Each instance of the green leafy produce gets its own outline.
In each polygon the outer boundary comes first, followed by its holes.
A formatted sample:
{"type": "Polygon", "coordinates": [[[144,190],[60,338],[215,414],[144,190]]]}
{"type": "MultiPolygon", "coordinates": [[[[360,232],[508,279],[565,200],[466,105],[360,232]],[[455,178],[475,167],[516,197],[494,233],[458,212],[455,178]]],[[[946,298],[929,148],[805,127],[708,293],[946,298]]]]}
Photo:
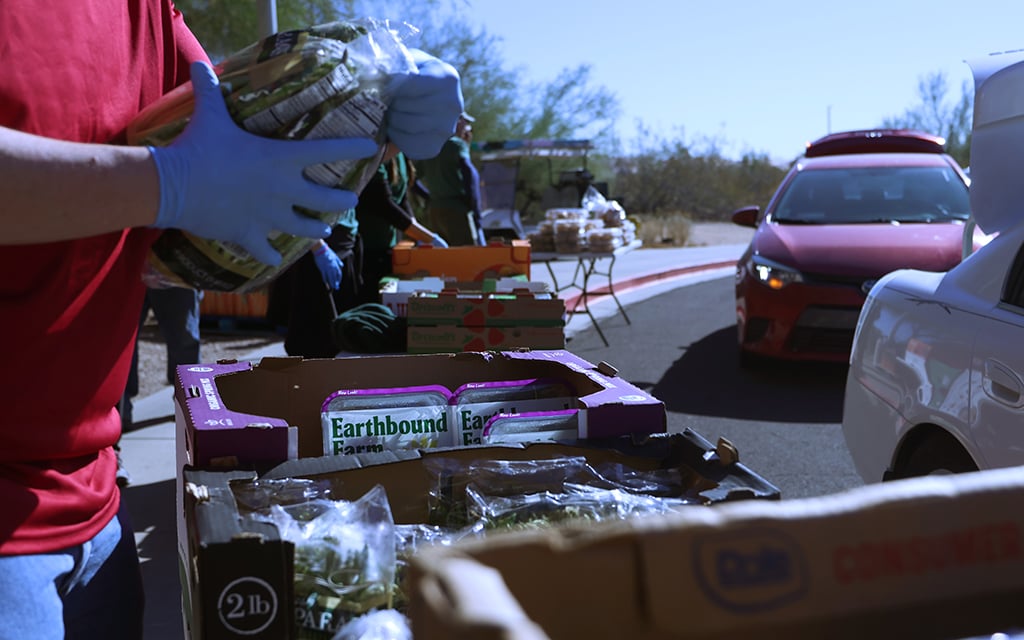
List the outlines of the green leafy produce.
{"type": "MultiPolygon", "coordinates": [[[[306,178],[326,186],[360,192],[376,170],[384,149],[384,118],[395,85],[417,69],[396,31],[387,22],[339,22],[273,34],[226,58],[216,68],[229,114],[243,128],[258,135],[283,139],[305,139],[367,137],[380,142],[380,152],[372,158],[339,161],[307,167],[306,178]]],[[[275,233],[267,239],[282,256],[282,263],[275,268],[261,263],[236,244],[205,239],[180,230],[168,229],[155,241],[142,278],[153,287],[184,286],[217,291],[249,292],[263,287],[312,247],[316,240],[275,233]]],[[[128,128],[128,143],[159,146],[169,144],[186,127],[195,102],[190,84],[184,84],[143,110],[128,128]]],[[[343,211],[319,212],[297,207],[299,212],[335,225],[343,211]]]]}

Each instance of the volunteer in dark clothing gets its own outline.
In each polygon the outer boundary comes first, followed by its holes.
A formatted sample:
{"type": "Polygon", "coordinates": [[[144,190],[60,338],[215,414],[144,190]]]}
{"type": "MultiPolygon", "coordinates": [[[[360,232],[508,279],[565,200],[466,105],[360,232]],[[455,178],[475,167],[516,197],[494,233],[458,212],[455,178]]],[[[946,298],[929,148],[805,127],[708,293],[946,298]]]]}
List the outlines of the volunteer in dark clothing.
{"type": "Polygon", "coordinates": [[[412,240],[442,248],[449,247],[444,239],[418,222],[415,216],[411,202],[412,195],[418,183],[414,168],[405,155],[391,146],[377,172],[361,193],[356,211],[360,235],[363,239],[363,260],[362,277],[363,283],[359,297],[359,303],[380,303],[379,283],[382,278],[392,273],[392,250],[402,233],[412,240]]]}
{"type": "MultiPolygon", "coordinates": [[[[376,301],[376,281],[372,272],[367,278],[364,221],[369,221],[369,237],[375,250],[379,248],[381,225],[393,225],[409,232],[412,238],[442,246],[447,246],[441,238],[415,221],[410,210],[397,206],[393,199],[393,184],[387,181],[388,166],[393,166],[397,148],[391,145],[381,167],[361,193],[359,206],[344,213],[328,238],[302,257],[270,285],[267,319],[285,333],[284,347],[288,355],[310,358],[328,358],[336,356],[340,350],[334,336],[332,324],[337,316],[367,301],[376,301]]],[[[404,183],[399,190],[404,201],[406,189],[404,183]]],[[[380,263],[378,251],[373,260],[380,263]]],[[[371,271],[380,268],[375,263],[371,271]]]]}
{"type": "Polygon", "coordinates": [[[284,333],[284,348],[288,355],[310,358],[333,358],[338,352],[331,330],[334,317],[357,304],[361,281],[362,245],[354,208],[343,214],[327,239],[305,254],[271,284],[268,293],[267,320],[284,333]]]}
{"type": "MultiPolygon", "coordinates": [[[[323,223],[294,213],[293,206],[333,212],[356,206],[356,194],[311,183],[301,175],[308,165],[373,156],[378,146],[368,139],[293,141],[272,140],[248,134],[231,120],[207,57],[170,0],[6,0],[0,6],[0,260],[0,352],[0,386],[10,398],[0,432],[0,627],[0,640],[91,638],[136,640],[142,637],[144,598],[135,538],[115,480],[116,461],[113,447],[122,433],[116,406],[126,385],[145,287],[140,277],[150,246],[162,229],[177,228],[205,238],[237,243],[269,265],[282,260],[267,239],[272,231],[316,239],[330,232],[323,223]],[[126,147],[125,128],[142,109],[191,78],[196,107],[184,132],[165,148],[126,147]]],[[[462,106],[457,72],[437,59],[414,53],[419,70],[402,83],[389,112],[387,136],[414,159],[435,155],[452,130],[462,106]]]]}
{"type": "Polygon", "coordinates": [[[472,162],[470,154],[470,142],[472,138],[472,117],[465,113],[460,116],[455,133],[445,142],[438,156],[416,163],[430,194],[427,223],[434,229],[452,246],[481,245],[486,244],[481,224],[481,203],[479,174],[472,162]]]}

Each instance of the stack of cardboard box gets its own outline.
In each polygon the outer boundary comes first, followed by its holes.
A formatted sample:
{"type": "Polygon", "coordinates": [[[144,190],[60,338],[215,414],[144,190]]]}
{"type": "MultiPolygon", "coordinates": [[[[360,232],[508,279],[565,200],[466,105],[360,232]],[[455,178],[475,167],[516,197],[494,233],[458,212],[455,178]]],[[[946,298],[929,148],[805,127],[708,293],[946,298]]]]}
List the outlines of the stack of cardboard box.
{"type": "Polygon", "coordinates": [[[550,293],[538,293],[526,288],[504,293],[447,288],[439,292],[418,291],[409,298],[407,315],[408,329],[407,350],[411,353],[429,353],[523,348],[546,349],[559,349],[565,346],[565,305],[563,300],[550,293]]]}
{"type": "MultiPolygon", "coordinates": [[[[355,500],[379,484],[386,490],[395,523],[425,523],[431,481],[424,468],[431,459],[533,461],[568,457],[585,458],[590,464],[619,463],[645,471],[669,470],[684,482],[687,494],[703,505],[748,498],[778,499],[778,489],[692,432],[667,436],[664,404],[621,378],[607,364],[594,365],[564,350],[497,353],[468,353],[304,360],[299,358],[266,358],[257,365],[245,363],[181,366],[175,395],[179,469],[179,557],[182,570],[186,628],[194,639],[301,637],[295,611],[306,610],[295,601],[295,546],[270,525],[241,518],[232,483],[303,477],[330,484],[333,499],[355,500]],[[380,453],[324,456],[320,410],[322,400],[336,390],[441,385],[453,389],[470,382],[532,379],[558,379],[574,391],[578,415],[578,441],[384,451],[380,453]]],[[[326,618],[312,622],[328,628],[337,622],[326,618]]]]}
{"type": "Polygon", "coordinates": [[[497,242],[486,247],[462,247],[439,249],[402,243],[393,252],[393,271],[397,277],[382,283],[382,302],[407,320],[407,352],[412,353],[442,353],[526,348],[541,349],[562,349],[565,345],[565,303],[543,283],[530,281],[530,245],[527,241],[514,240],[507,244],[497,242]]]}

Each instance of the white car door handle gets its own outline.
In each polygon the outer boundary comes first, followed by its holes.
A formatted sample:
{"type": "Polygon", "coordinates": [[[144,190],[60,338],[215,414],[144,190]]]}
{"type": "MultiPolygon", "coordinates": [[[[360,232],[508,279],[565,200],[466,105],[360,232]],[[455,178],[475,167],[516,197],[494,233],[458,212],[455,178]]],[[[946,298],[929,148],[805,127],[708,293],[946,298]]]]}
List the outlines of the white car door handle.
{"type": "Polygon", "coordinates": [[[984,362],[984,382],[983,387],[986,393],[995,400],[1012,407],[1019,407],[1024,406],[1024,383],[1014,371],[1005,365],[997,361],[990,359],[984,362]]]}

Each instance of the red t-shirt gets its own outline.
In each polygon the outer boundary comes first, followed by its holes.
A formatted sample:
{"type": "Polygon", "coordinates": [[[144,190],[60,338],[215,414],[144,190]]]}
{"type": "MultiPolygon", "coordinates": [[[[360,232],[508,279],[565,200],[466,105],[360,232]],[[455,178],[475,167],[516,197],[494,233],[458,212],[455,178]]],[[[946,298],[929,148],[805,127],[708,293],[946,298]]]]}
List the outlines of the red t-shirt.
{"type": "MultiPolygon", "coordinates": [[[[76,240],[27,246],[0,246],[0,386],[4,398],[0,428],[0,555],[46,552],[82,543],[100,531],[116,513],[119,504],[113,448],[121,429],[115,407],[125,387],[144,289],[139,275],[155,231],[144,228],[76,240]]],[[[142,108],[188,78],[188,62],[207,57],[170,0],[3,0],[0,21],[0,126],[69,141],[122,142],[126,125],[142,108]]],[[[61,189],[60,175],[53,175],[52,189],[61,189]]],[[[34,215],[31,209],[4,215],[34,215]]]]}

